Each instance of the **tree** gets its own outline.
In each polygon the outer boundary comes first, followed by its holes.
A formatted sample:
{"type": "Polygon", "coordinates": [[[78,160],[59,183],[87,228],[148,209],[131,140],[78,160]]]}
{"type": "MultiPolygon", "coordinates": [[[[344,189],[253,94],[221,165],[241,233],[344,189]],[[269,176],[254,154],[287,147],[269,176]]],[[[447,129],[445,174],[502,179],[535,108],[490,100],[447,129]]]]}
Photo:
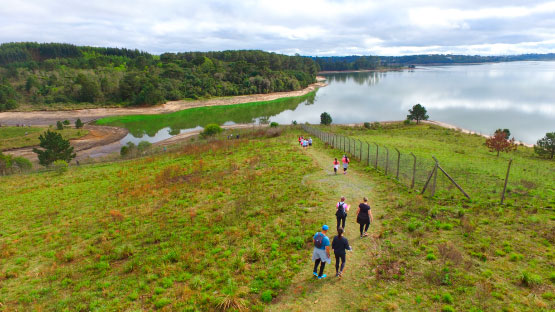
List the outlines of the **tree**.
{"type": "Polygon", "coordinates": [[[547,156],[551,159],[555,158],[554,157],[555,151],[555,132],[550,132],[552,133],[547,133],[544,137],[537,141],[536,145],[534,145],[534,149],[536,153],[540,156],[547,156]]]}
{"type": "Polygon", "coordinates": [[[80,73],[76,79],[76,83],[80,85],[81,87],[78,94],[77,100],[81,102],[88,102],[93,103],[98,95],[99,97],[100,92],[99,88],[96,82],[92,79],[84,74],[80,73]]]}
{"type": "Polygon", "coordinates": [[[0,112],[3,111],[13,109],[17,107],[17,101],[16,103],[17,95],[17,94],[11,86],[12,85],[6,84],[0,84],[0,112]]]}
{"type": "Polygon", "coordinates": [[[40,135],[39,138],[40,142],[39,146],[43,148],[41,151],[41,149],[33,148],[33,150],[37,155],[39,159],[39,163],[44,166],[48,166],[57,160],[63,160],[68,163],[77,156],[73,151],[73,147],[70,146],[69,140],[65,140],[59,133],[48,130],[40,135]]]}
{"type": "Polygon", "coordinates": [[[83,123],[80,119],[79,117],[75,122],[75,126],[77,129],[82,128],[84,124],[83,123]]]}
{"type": "Polygon", "coordinates": [[[221,132],[222,130],[222,129],[219,125],[215,124],[208,124],[204,129],[201,135],[205,137],[212,136],[221,132]]]}
{"type": "Polygon", "coordinates": [[[510,135],[511,133],[509,129],[498,129],[494,132],[501,132],[505,133],[507,141],[510,137],[510,135]]]}
{"type": "Polygon", "coordinates": [[[329,113],[325,112],[324,112],[320,115],[321,121],[320,123],[323,125],[330,125],[332,122],[332,118],[329,113]]]}
{"type": "Polygon", "coordinates": [[[497,156],[499,156],[499,152],[503,151],[504,152],[508,152],[514,150],[516,150],[517,146],[515,142],[514,136],[510,141],[506,137],[506,133],[502,131],[496,131],[494,135],[486,139],[485,145],[489,148],[490,152],[497,151],[497,156]]]}
{"type": "Polygon", "coordinates": [[[427,115],[427,111],[423,105],[419,104],[415,104],[412,109],[409,109],[409,115],[407,115],[407,119],[410,120],[416,120],[416,121],[418,125],[420,120],[428,120],[429,116],[427,115]]]}
{"type": "Polygon", "coordinates": [[[57,121],[56,126],[57,126],[57,130],[63,130],[64,128],[63,123],[61,121],[57,121]]]}

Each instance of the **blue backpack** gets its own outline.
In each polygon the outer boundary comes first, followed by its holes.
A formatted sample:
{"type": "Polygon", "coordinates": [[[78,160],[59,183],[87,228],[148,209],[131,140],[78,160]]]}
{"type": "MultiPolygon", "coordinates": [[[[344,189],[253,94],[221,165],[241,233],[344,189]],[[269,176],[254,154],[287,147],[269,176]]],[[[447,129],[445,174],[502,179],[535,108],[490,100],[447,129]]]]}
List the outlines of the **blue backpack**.
{"type": "Polygon", "coordinates": [[[319,231],[314,239],[314,243],[316,248],[321,248],[323,246],[323,242],[325,235],[320,232],[319,231]]]}

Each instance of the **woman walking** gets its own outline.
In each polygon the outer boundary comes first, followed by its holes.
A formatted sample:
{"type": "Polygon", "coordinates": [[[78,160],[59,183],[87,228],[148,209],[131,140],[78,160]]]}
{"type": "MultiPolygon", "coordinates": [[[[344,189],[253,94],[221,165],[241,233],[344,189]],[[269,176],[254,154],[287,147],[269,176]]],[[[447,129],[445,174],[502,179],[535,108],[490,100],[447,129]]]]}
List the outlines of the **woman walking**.
{"type": "Polygon", "coordinates": [[[337,175],[338,167],[339,169],[339,164],[340,164],[337,158],[336,157],[333,163],[333,166],[335,175],[337,175]]]}
{"type": "Polygon", "coordinates": [[[344,155],[344,157],[342,158],[344,174],[348,173],[347,172],[348,166],[350,161],[348,157],[346,156],[348,155],[344,155]]]}
{"type": "Polygon", "coordinates": [[[332,248],[334,251],[335,258],[336,260],[335,264],[336,272],[336,277],[341,277],[345,266],[346,258],[346,250],[352,250],[347,239],[343,235],[344,230],[340,226],[337,230],[339,234],[333,238],[332,244],[332,248]],[[341,259],[341,265],[339,264],[341,259]]]}
{"type": "Polygon", "coordinates": [[[359,204],[359,206],[357,212],[357,221],[360,225],[360,238],[368,236],[368,233],[367,233],[370,223],[373,222],[373,217],[372,215],[370,206],[368,204],[368,199],[369,198],[365,197],[363,199],[363,203],[359,204]]]}
{"type": "Polygon", "coordinates": [[[340,202],[337,203],[336,208],[337,228],[338,228],[342,227],[343,231],[345,229],[345,225],[346,221],[347,213],[348,212],[350,207],[349,205],[345,203],[345,198],[346,197],[342,196],[340,202]]]}

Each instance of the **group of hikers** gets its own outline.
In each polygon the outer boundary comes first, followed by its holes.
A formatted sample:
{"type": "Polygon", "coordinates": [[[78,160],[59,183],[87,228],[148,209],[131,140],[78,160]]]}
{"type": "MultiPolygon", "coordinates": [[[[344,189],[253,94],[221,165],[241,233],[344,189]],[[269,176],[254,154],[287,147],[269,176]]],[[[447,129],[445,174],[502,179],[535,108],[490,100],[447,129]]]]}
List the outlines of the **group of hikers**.
{"type": "Polygon", "coordinates": [[[307,139],[302,136],[299,136],[298,139],[299,144],[304,148],[306,148],[313,145],[312,144],[313,142],[311,137],[310,137],[307,139]]]}
{"type": "MultiPolygon", "coordinates": [[[[333,249],[335,260],[336,277],[341,278],[345,267],[346,257],[346,251],[352,251],[352,247],[349,244],[348,240],[344,236],[347,216],[351,206],[345,202],[346,198],[342,196],[336,206],[337,234],[331,242],[327,235],[329,229],[329,225],[323,225],[321,231],[316,233],[313,237],[314,248],[312,258],[314,265],[313,274],[315,278],[322,279],[328,277],[323,273],[326,263],[331,264],[331,249],[333,249]]],[[[367,237],[370,224],[373,222],[373,217],[371,212],[371,208],[368,203],[368,198],[364,196],[362,204],[360,203],[356,212],[356,220],[360,227],[360,238],[367,237]]],[[[306,139],[300,135],[298,139],[300,145],[304,148],[308,146],[312,146],[312,138],[306,139]]],[[[343,174],[346,174],[350,161],[346,154],[342,157],[343,169],[343,174]]],[[[336,157],[333,162],[334,173],[337,174],[340,163],[336,157]]]]}
{"type": "MultiPolygon", "coordinates": [[[[330,240],[326,235],[329,229],[329,225],[323,225],[321,231],[316,233],[313,238],[314,246],[312,259],[314,263],[313,275],[319,279],[327,278],[326,274],[323,274],[326,263],[331,264],[331,253],[330,249],[334,249],[335,261],[336,277],[341,277],[345,267],[346,257],[346,251],[352,251],[352,247],[349,244],[348,240],[344,236],[347,216],[350,206],[345,201],[345,197],[341,197],[340,201],[336,205],[337,233],[330,245],[330,240]]],[[[368,236],[368,229],[373,220],[370,206],[368,204],[368,198],[364,196],[363,202],[359,204],[356,214],[357,216],[357,222],[360,226],[360,238],[368,236]]]]}

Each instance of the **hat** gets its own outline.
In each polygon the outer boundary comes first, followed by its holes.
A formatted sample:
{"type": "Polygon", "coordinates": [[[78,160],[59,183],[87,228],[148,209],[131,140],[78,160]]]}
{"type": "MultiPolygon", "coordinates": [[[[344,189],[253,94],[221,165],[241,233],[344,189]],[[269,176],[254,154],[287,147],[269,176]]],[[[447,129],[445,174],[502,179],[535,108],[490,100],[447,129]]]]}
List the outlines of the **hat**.
{"type": "Polygon", "coordinates": [[[323,225],[322,228],[322,230],[326,231],[330,228],[326,225],[323,225]]]}

